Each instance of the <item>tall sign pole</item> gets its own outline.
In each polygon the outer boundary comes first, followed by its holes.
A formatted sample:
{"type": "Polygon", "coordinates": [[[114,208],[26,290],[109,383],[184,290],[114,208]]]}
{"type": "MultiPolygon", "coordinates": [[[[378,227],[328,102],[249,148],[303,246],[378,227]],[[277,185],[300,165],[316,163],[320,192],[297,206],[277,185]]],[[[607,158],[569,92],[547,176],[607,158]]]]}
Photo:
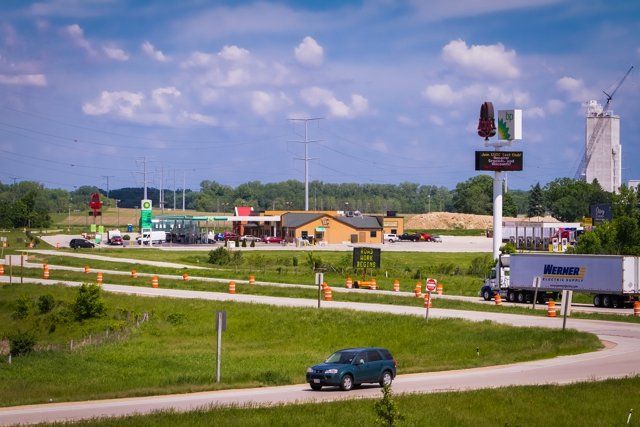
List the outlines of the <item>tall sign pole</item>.
{"type": "Polygon", "coordinates": [[[498,260],[502,241],[503,195],[503,186],[506,170],[522,170],[522,152],[501,152],[501,147],[510,147],[513,141],[522,139],[522,110],[499,110],[498,115],[498,127],[495,126],[493,104],[489,102],[484,102],[481,107],[478,129],[478,135],[484,138],[484,145],[494,147],[494,152],[487,156],[486,152],[476,152],[476,170],[494,170],[493,195],[493,240],[492,251],[494,260],[498,260]],[[493,142],[488,139],[496,135],[496,129],[500,140],[493,142]]]}

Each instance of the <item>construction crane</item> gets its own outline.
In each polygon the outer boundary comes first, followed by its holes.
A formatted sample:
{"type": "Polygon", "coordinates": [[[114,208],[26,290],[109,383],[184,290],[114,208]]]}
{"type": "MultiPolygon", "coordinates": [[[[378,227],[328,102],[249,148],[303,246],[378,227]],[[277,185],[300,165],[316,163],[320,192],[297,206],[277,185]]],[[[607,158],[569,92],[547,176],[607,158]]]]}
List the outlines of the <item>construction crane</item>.
{"type": "MultiPolygon", "coordinates": [[[[575,174],[574,179],[579,179],[586,180],[586,169],[596,148],[596,143],[604,127],[605,120],[597,120],[587,144],[579,166],[575,174]]],[[[610,94],[602,90],[606,97],[606,103],[601,112],[594,112],[595,117],[601,118],[606,117],[609,113],[609,107],[615,94],[624,82],[635,66],[631,66],[610,94]]]]}

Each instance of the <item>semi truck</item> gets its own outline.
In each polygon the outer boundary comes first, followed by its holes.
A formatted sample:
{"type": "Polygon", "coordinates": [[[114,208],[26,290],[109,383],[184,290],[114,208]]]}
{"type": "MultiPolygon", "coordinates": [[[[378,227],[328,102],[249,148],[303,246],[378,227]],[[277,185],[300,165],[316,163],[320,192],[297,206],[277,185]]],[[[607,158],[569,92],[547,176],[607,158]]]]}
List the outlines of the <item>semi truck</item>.
{"type": "Polygon", "coordinates": [[[593,304],[597,307],[623,307],[639,300],[640,294],[640,258],[635,256],[601,255],[545,254],[514,254],[501,256],[490,277],[486,279],[479,294],[486,300],[490,300],[497,291],[507,301],[524,303],[533,301],[535,295],[538,302],[542,303],[549,299],[557,300],[561,291],[566,290],[590,294],[593,296],[593,304]]]}

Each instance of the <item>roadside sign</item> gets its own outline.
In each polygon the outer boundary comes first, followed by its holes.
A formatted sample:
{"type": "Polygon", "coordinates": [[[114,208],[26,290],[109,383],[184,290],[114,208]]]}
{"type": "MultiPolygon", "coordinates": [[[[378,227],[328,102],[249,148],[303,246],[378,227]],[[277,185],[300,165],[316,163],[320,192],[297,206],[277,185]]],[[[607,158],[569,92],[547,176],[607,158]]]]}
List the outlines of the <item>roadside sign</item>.
{"type": "Polygon", "coordinates": [[[426,281],[426,289],[428,292],[432,292],[436,290],[437,286],[437,280],[430,278],[429,277],[426,281]]]}
{"type": "Polygon", "coordinates": [[[152,200],[148,199],[141,200],[140,227],[143,228],[152,228],[152,200]]]}
{"type": "Polygon", "coordinates": [[[376,268],[380,268],[380,259],[381,249],[379,248],[357,247],[353,249],[353,268],[361,268],[365,269],[369,268],[372,269],[376,268]]]}
{"type": "Polygon", "coordinates": [[[315,273],[315,284],[317,285],[321,285],[323,282],[323,274],[322,272],[319,272],[315,273]]]}

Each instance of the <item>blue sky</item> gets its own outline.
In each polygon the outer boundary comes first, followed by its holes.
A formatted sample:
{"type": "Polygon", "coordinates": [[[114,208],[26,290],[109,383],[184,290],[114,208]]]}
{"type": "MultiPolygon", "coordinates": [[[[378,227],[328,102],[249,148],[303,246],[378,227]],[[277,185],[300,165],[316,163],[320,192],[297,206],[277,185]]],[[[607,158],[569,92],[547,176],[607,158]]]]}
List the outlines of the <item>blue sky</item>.
{"type": "MultiPolygon", "coordinates": [[[[108,175],[111,188],[141,185],[141,157],[146,156],[153,186],[160,186],[160,169],[164,170],[164,186],[173,187],[174,170],[179,188],[185,176],[187,187],[195,189],[206,179],[232,185],[252,180],[270,182],[303,178],[303,145],[292,141],[303,139],[303,127],[290,118],[323,117],[308,124],[310,157],[310,178],[330,182],[397,183],[405,181],[452,187],[474,175],[474,150],[484,148],[475,131],[480,104],[489,99],[497,109],[522,108],[524,137],[514,148],[525,151],[525,171],[509,173],[509,187],[527,189],[533,184],[574,175],[584,148],[584,101],[602,98],[601,90],[610,90],[631,65],[640,63],[640,1],[569,1],[549,0],[423,1],[225,2],[201,1],[54,0],[38,2],[2,1],[0,13],[0,181],[36,180],[49,187],[104,186],[108,175]]],[[[613,111],[621,116],[624,180],[640,178],[640,77],[636,69],[614,97],[613,111]]]]}

